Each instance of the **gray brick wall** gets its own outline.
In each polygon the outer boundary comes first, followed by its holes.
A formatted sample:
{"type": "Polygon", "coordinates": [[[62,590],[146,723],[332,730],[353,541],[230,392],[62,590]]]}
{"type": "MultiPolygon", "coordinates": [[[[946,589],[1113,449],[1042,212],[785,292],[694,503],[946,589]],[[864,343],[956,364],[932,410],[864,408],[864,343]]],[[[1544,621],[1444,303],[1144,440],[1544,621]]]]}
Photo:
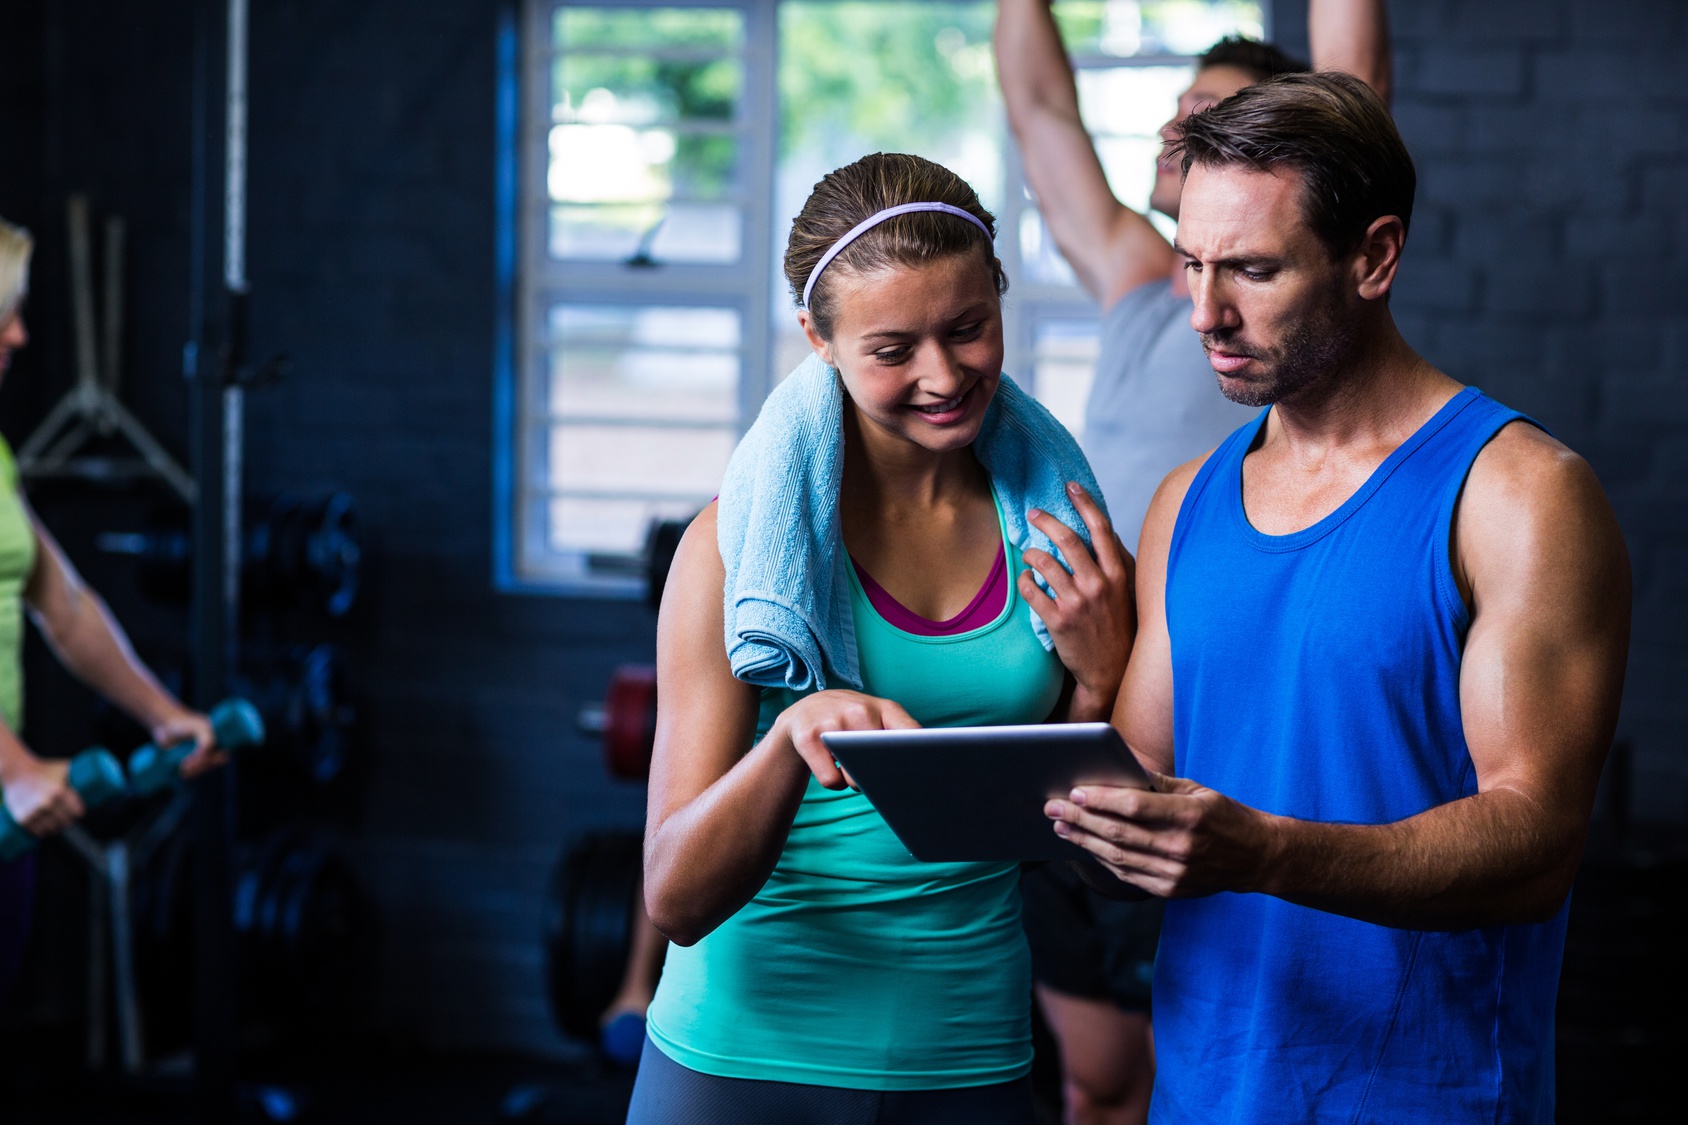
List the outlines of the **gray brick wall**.
{"type": "Polygon", "coordinates": [[[1688,820],[1688,695],[1675,687],[1688,672],[1688,482],[1682,475],[1688,436],[1688,136],[1688,7],[1677,0],[1394,0],[1398,120],[1419,165],[1421,188],[1396,308],[1409,339],[1449,373],[1536,417],[1592,462],[1614,503],[1629,544],[1636,582],[1634,636],[1620,736],[1631,739],[1636,750],[1635,812],[1651,820],[1688,820]]]}

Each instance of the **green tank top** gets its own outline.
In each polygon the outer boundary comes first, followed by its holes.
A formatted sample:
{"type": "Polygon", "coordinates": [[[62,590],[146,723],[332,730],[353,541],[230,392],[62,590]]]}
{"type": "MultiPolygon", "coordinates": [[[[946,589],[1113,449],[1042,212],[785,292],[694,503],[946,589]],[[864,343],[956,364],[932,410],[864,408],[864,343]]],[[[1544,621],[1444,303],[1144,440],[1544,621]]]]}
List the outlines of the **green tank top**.
{"type": "MultiPolygon", "coordinates": [[[[918,862],[861,794],[824,790],[811,777],[777,866],[754,899],[695,946],[670,949],[647,1025],[653,1043],[681,1066],[716,1076],[876,1090],[942,1089],[1011,1081],[1030,1069],[1030,964],[1020,921],[1017,864],[918,862]]],[[[1010,544],[1008,596],[1002,613],[989,625],[953,636],[922,637],[893,627],[874,610],[851,569],[853,611],[865,692],[899,702],[924,726],[1031,724],[1046,720],[1059,698],[1065,670],[1035,637],[1015,582],[1024,565],[1010,544]]],[[[788,691],[763,692],[757,739],[797,697],[788,691]]]]}
{"type": "Polygon", "coordinates": [[[24,614],[23,592],[36,562],[36,540],[18,494],[18,473],[10,446],[0,437],[0,717],[13,732],[20,732],[23,719],[23,689],[22,656],[24,614]]]}

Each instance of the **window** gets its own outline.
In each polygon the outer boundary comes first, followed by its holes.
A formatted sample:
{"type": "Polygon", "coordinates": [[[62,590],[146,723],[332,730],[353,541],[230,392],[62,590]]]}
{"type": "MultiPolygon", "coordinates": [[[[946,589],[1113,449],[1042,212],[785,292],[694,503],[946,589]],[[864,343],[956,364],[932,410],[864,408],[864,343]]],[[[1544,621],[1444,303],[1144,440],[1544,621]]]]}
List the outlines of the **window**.
{"type": "MultiPolygon", "coordinates": [[[[506,586],[613,595],[638,593],[641,548],[651,519],[688,515],[713,497],[731,449],[772,385],[806,353],[780,267],[788,220],[823,173],[873,150],[915,151],[947,164],[972,183],[999,218],[999,251],[1014,283],[1007,309],[1008,369],[1075,431],[1080,428],[1096,350],[1096,314],[1048,237],[1006,135],[990,45],[994,0],[605,0],[579,4],[528,0],[520,40],[520,126],[507,125],[520,182],[512,190],[513,335],[499,421],[499,578],[506,586]]],[[[1055,9],[1077,66],[1083,110],[1116,193],[1131,206],[1144,206],[1163,123],[1190,77],[1191,56],[1228,32],[1261,33],[1263,5],[1255,0],[1062,0],[1055,9]]]]}

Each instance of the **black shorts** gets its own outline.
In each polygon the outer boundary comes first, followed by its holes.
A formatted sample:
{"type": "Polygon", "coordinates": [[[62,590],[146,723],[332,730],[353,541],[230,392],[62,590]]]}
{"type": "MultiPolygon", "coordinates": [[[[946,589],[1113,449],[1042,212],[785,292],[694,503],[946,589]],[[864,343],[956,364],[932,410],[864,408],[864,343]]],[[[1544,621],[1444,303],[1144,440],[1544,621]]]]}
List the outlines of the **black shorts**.
{"type": "Polygon", "coordinates": [[[1039,985],[1067,995],[1110,1002],[1125,1011],[1148,1012],[1163,906],[1162,900],[1118,901],[1097,894],[1066,862],[1052,862],[1026,868],[1022,873],[1023,923],[1030,947],[1034,977],[1039,985]]]}

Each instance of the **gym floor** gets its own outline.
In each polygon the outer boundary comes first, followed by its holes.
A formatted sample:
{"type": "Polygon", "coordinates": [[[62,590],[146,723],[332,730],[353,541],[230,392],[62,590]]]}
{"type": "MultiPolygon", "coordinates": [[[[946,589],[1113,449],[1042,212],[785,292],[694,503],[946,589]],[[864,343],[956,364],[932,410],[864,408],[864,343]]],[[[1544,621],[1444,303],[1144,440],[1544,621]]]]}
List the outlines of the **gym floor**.
{"type": "MultiPolygon", "coordinates": [[[[269,1084],[241,1086],[239,1121],[256,1123],[300,1120],[316,1125],[366,1125],[371,1122],[402,1121],[411,1125],[528,1122],[544,1125],[619,1125],[623,1120],[634,1077],[628,1072],[606,1069],[591,1062],[543,1061],[509,1054],[392,1057],[274,1074],[269,1084]]],[[[17,1125],[173,1125],[189,1117],[193,1102],[184,1083],[153,1081],[139,1085],[89,1081],[84,1075],[14,1072],[0,1083],[0,1101],[6,1105],[5,1121],[17,1125]]]]}

